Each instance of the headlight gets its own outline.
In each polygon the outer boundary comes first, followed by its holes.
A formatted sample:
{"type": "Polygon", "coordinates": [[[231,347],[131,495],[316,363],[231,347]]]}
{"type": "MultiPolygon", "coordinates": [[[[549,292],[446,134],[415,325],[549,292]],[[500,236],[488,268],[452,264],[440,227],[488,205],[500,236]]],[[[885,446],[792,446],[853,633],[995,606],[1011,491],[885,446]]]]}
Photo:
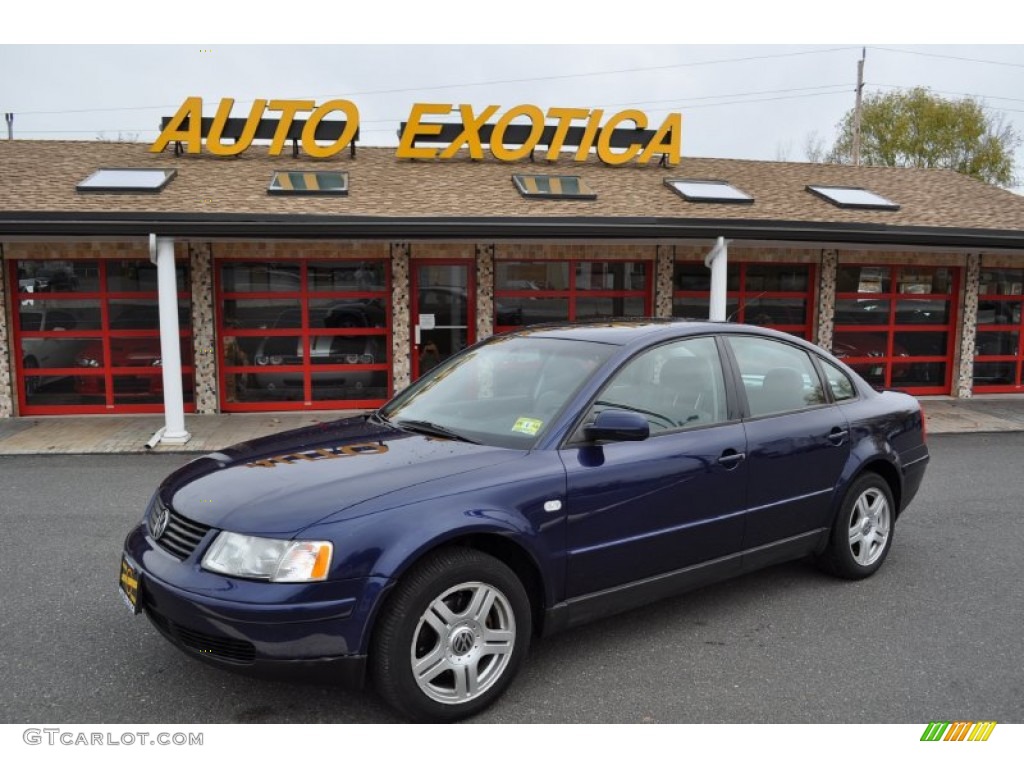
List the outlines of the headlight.
{"type": "Polygon", "coordinates": [[[298,582],[321,581],[325,579],[329,570],[333,548],[331,542],[279,540],[241,535],[224,531],[219,534],[202,560],[202,567],[208,570],[238,577],[261,579],[277,582],[298,582]]]}
{"type": "Polygon", "coordinates": [[[154,366],[162,366],[162,358],[156,358],[156,359],[152,361],[151,365],[154,366]]]}
{"type": "Polygon", "coordinates": [[[86,367],[99,367],[100,364],[98,359],[90,357],[80,357],[75,361],[79,366],[86,367]]]}

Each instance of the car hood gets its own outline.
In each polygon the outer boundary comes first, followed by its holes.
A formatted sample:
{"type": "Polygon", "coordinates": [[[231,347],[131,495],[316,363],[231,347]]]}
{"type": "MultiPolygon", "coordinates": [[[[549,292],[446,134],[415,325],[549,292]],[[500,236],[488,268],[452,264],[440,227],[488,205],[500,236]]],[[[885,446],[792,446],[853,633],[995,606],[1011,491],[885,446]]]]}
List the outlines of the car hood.
{"type": "Polygon", "coordinates": [[[435,493],[451,493],[453,478],[522,457],[523,451],[485,446],[411,433],[360,417],[289,431],[241,444],[196,459],[169,476],[159,487],[160,498],[177,513],[207,526],[253,535],[292,535],[333,514],[336,520],[362,515],[377,508],[362,503],[377,499],[382,507],[400,503],[399,492],[422,500],[435,493]]]}

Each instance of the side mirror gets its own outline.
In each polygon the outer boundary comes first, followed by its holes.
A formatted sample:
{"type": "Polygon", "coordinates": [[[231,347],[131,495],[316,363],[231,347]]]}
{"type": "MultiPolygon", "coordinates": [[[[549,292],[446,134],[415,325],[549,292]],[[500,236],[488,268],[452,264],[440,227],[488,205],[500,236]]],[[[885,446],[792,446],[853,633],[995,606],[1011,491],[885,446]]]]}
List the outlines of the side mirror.
{"type": "Polygon", "coordinates": [[[623,410],[609,409],[598,414],[594,423],[585,427],[584,432],[587,441],[639,441],[646,440],[650,434],[650,426],[646,418],[639,413],[623,410]]]}

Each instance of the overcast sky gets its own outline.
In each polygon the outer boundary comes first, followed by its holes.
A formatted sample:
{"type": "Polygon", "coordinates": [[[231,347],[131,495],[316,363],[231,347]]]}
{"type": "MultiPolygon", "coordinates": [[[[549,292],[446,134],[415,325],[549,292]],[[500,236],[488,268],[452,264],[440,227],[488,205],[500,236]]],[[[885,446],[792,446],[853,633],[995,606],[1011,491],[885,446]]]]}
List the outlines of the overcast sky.
{"type": "MultiPolygon", "coordinates": [[[[806,26],[784,22],[786,3],[771,4],[777,14],[761,28],[746,10],[768,5],[738,3],[716,17],[688,9],[685,2],[665,5],[672,13],[630,13],[596,21],[598,6],[588,5],[586,24],[561,3],[555,20],[544,24],[544,3],[524,3],[493,12],[456,13],[444,5],[388,3],[386,23],[365,9],[349,11],[338,1],[321,9],[314,3],[285,4],[272,20],[245,18],[240,23],[204,24],[202,5],[189,12],[180,2],[136,20],[135,30],[110,24],[119,3],[98,5],[83,19],[63,16],[60,23],[9,25],[0,34],[0,111],[14,113],[15,138],[154,140],[160,116],[172,114],[187,96],[201,96],[208,116],[223,96],[236,98],[234,116],[245,116],[253,98],[349,98],[359,107],[362,145],[396,145],[398,127],[416,101],[511,107],[519,104],[616,109],[628,106],[644,110],[656,126],[670,110],[683,113],[682,156],[804,160],[808,139],[816,136],[830,144],[841,117],[853,106],[857,63],[866,45],[866,93],[923,85],[946,97],[975,95],[1024,134],[1024,45],[927,43],[927,37],[956,40],[957,21],[943,35],[917,24],[902,28],[898,17],[886,29],[906,28],[905,43],[879,42],[876,17],[870,28],[818,33],[806,26]],[[314,40],[321,44],[232,44],[270,36],[283,41],[314,40]],[[213,39],[186,44],[199,27],[213,39]],[[495,44],[503,39],[532,39],[544,44],[495,44]],[[740,44],[702,44],[715,39],[744,41],[740,44]],[[854,42],[811,43],[832,37],[854,42]],[[124,40],[148,41],[147,45],[123,45],[124,40]],[[80,45],[83,40],[102,40],[104,44],[80,45]]],[[[1024,176],[1024,149],[1019,149],[1016,173],[1024,176]]],[[[835,4],[789,4],[822,10],[835,4]]],[[[981,39],[965,21],[962,34],[981,39]]],[[[943,2],[928,7],[941,16],[943,2]]],[[[870,13],[871,2],[857,7],[870,13]]]]}

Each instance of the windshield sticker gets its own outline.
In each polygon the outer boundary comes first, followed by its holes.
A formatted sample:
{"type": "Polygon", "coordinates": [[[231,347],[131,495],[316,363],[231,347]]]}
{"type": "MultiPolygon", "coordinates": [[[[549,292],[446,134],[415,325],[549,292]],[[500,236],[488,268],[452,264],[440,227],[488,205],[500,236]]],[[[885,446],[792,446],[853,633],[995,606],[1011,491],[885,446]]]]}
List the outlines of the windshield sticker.
{"type": "Polygon", "coordinates": [[[512,431],[524,434],[531,436],[535,436],[541,428],[543,421],[537,419],[525,417],[519,417],[512,428],[512,431]]]}

